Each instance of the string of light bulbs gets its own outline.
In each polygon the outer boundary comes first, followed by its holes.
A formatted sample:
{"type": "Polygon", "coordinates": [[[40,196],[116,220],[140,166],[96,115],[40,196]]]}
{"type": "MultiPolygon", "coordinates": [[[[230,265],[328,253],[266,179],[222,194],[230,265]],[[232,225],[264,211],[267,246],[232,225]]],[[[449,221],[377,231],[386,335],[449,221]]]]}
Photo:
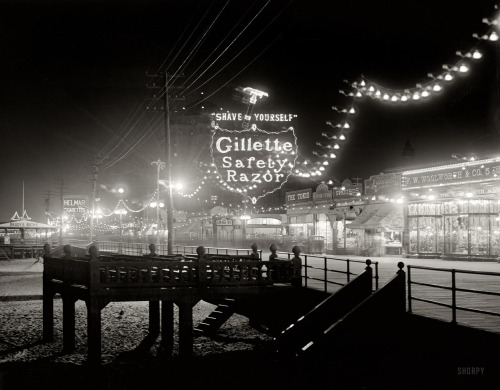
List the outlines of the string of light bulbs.
{"type": "MultiPolygon", "coordinates": [[[[482,59],[483,55],[480,50],[479,45],[483,42],[495,42],[499,40],[499,35],[495,30],[500,23],[500,18],[496,17],[492,19],[483,18],[482,22],[489,26],[486,32],[481,35],[475,33],[471,35],[479,41],[473,48],[464,52],[456,50],[455,54],[460,58],[454,64],[443,64],[439,73],[426,73],[430,81],[423,83],[418,83],[413,87],[401,89],[394,89],[388,88],[369,80],[362,75],[360,80],[356,82],[343,81],[350,85],[348,90],[339,89],[339,93],[349,99],[347,107],[340,107],[333,106],[332,110],[342,115],[342,120],[337,122],[327,121],[326,124],[332,129],[322,133],[322,137],[329,141],[326,145],[320,141],[315,144],[322,149],[311,152],[320,159],[306,173],[306,165],[302,163],[302,169],[297,169],[296,173],[300,176],[307,177],[320,175],[325,171],[317,169],[318,166],[325,166],[329,160],[335,160],[338,156],[339,151],[347,140],[348,134],[353,129],[352,118],[358,114],[355,104],[357,100],[366,96],[390,104],[427,101],[431,98],[440,94],[452,82],[461,76],[469,74],[474,63],[482,59]]],[[[497,5],[494,10],[499,10],[497,5]]]]}

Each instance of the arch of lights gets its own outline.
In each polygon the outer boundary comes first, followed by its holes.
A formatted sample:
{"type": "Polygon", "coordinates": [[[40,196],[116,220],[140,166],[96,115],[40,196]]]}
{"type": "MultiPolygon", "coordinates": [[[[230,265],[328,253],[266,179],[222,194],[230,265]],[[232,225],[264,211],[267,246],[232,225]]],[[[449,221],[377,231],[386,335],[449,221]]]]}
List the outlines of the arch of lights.
{"type": "MultiPolygon", "coordinates": [[[[264,174],[268,172],[274,180],[254,182],[242,165],[236,173],[229,172],[229,160],[233,165],[234,161],[225,159],[217,149],[217,145],[216,134],[224,132],[232,132],[231,138],[244,131],[253,132],[261,138],[274,134],[258,128],[254,125],[249,129],[231,131],[223,129],[215,123],[211,147],[212,153],[212,162],[199,164],[202,171],[202,181],[190,194],[178,191],[179,195],[190,198],[194,197],[202,188],[206,180],[210,180],[221,188],[241,194],[246,199],[250,199],[254,205],[257,200],[275,191],[282,186],[290,175],[308,178],[322,177],[332,161],[336,160],[354,127],[354,119],[359,112],[356,102],[366,96],[386,104],[407,104],[411,102],[427,102],[436,97],[460,76],[465,76],[471,72],[474,63],[482,59],[481,46],[485,41],[489,43],[498,41],[499,37],[495,30],[500,23],[500,19],[497,15],[493,19],[483,18],[482,22],[488,26],[486,31],[481,34],[475,33],[471,35],[478,40],[477,44],[465,51],[454,51],[459,60],[452,63],[442,65],[439,71],[427,74],[428,82],[418,83],[411,87],[400,89],[390,89],[361,76],[360,80],[352,82],[343,80],[349,87],[338,91],[347,101],[342,107],[332,106],[332,110],[341,117],[338,121],[326,121],[327,129],[321,134],[324,140],[316,142],[317,149],[312,152],[316,159],[300,158],[295,135],[292,126],[285,130],[293,134],[293,141],[278,141],[282,147],[285,142],[291,142],[294,147],[286,149],[287,157],[267,156],[275,161],[279,160],[285,173],[276,182],[276,174],[280,175],[282,171],[276,172],[265,163],[266,159],[254,156],[256,161],[260,160],[264,174]]],[[[101,211],[100,216],[109,217],[114,216],[114,211],[122,207],[133,213],[139,213],[148,207],[150,202],[154,201],[156,192],[150,201],[136,209],[129,206],[121,199],[114,209],[107,213],[101,211]]],[[[243,123],[250,121],[248,117],[257,99],[268,95],[266,93],[248,88],[252,92],[257,92],[261,95],[254,95],[243,123]]],[[[80,224],[87,223],[90,216],[86,214],[80,219],[70,218],[66,223],[74,222],[80,224]]],[[[247,163],[252,156],[245,157],[247,163]]],[[[241,166],[245,158],[240,158],[241,166]]],[[[231,153],[240,152],[233,149],[231,153]]]]}
{"type": "MultiPolygon", "coordinates": [[[[299,158],[299,152],[294,162],[293,175],[306,178],[322,178],[331,164],[338,158],[344,145],[348,142],[349,136],[354,128],[354,118],[359,114],[358,101],[365,97],[371,98],[387,104],[402,104],[428,102],[441,94],[452,83],[471,72],[474,64],[482,58],[481,45],[485,42],[496,42],[500,37],[495,30],[500,23],[500,18],[496,16],[492,18],[483,18],[482,22],[488,26],[485,32],[481,34],[471,34],[478,42],[472,47],[465,51],[454,51],[458,59],[451,63],[442,65],[440,69],[432,73],[427,73],[428,82],[418,83],[411,87],[400,89],[390,89],[374,82],[362,76],[358,81],[351,82],[344,80],[348,87],[338,91],[347,101],[342,107],[332,106],[338,120],[326,122],[327,128],[321,134],[323,140],[316,142],[317,149],[312,152],[313,158],[299,158]]],[[[213,164],[203,165],[204,170],[204,180],[210,179],[215,183],[230,190],[213,164]]],[[[190,194],[180,194],[186,197],[192,197],[201,190],[201,185],[190,194]]],[[[494,10],[499,10],[497,5],[494,10]]]]}

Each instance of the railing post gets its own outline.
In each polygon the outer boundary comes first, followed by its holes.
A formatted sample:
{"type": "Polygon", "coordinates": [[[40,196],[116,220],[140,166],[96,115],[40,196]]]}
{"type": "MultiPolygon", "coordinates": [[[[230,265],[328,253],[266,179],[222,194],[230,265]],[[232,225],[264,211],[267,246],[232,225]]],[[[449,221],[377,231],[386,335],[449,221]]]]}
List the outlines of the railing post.
{"type": "Polygon", "coordinates": [[[452,323],[455,324],[456,324],[456,280],[455,278],[456,274],[455,269],[450,270],[452,271],[452,323]]]}
{"type": "Polygon", "coordinates": [[[292,280],[291,282],[292,286],[297,287],[301,287],[302,285],[302,276],[301,272],[302,266],[302,262],[300,256],[301,250],[299,246],[295,246],[291,249],[295,256],[292,260],[292,280]]]}
{"type": "Polygon", "coordinates": [[[258,250],[258,245],[256,243],[252,243],[251,248],[252,252],[251,255],[254,259],[255,258],[259,259],[260,257],[258,250]]]}
{"type": "Polygon", "coordinates": [[[328,292],[328,287],[327,278],[328,280],[327,273],[327,259],[328,258],[324,257],[324,291],[327,292],[328,292]]]}
{"type": "Polygon", "coordinates": [[[351,282],[350,281],[350,260],[348,259],[346,259],[347,275],[347,283],[351,282]]]}
{"type": "Polygon", "coordinates": [[[54,293],[50,285],[47,268],[47,263],[49,263],[45,260],[51,258],[51,245],[47,243],[43,246],[44,252],[43,259],[44,259],[43,282],[43,341],[53,341],[54,325],[54,306],[53,301],[54,297],[54,293]]]}
{"type": "Polygon", "coordinates": [[[407,277],[408,299],[408,312],[411,313],[412,313],[412,306],[411,297],[412,299],[411,290],[411,267],[409,264],[407,267],[408,273],[407,277]]]}
{"type": "Polygon", "coordinates": [[[379,284],[379,279],[378,266],[378,262],[375,262],[375,290],[378,290],[379,284]]]}
{"type": "Polygon", "coordinates": [[[403,270],[404,266],[404,262],[398,262],[397,266],[399,268],[397,272],[398,278],[399,294],[398,294],[396,307],[399,309],[399,313],[403,314],[406,310],[406,299],[405,295],[406,291],[405,284],[405,273],[403,270]]]}
{"type": "Polygon", "coordinates": [[[199,246],[196,250],[198,257],[198,275],[197,273],[198,284],[201,286],[205,286],[207,283],[207,258],[205,255],[205,249],[203,246],[199,246]]]}
{"type": "Polygon", "coordinates": [[[370,259],[368,259],[364,262],[366,263],[365,271],[370,274],[369,275],[370,284],[369,287],[369,293],[370,295],[373,291],[372,289],[373,275],[373,271],[371,267],[370,266],[372,263],[370,259]]]}
{"type": "Polygon", "coordinates": [[[273,259],[278,258],[277,249],[277,248],[276,244],[271,244],[269,248],[271,252],[271,254],[269,256],[269,260],[275,260],[273,259]]]}

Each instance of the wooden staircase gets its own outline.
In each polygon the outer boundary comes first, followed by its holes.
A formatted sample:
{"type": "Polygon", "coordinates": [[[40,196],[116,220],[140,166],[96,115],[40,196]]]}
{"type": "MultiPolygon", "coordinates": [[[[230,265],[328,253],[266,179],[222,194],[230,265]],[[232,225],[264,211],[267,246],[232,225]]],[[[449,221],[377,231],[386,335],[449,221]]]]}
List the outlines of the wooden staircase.
{"type": "Polygon", "coordinates": [[[3,248],[0,248],[0,260],[10,260],[7,254],[3,248]]]}
{"type": "Polygon", "coordinates": [[[228,298],[224,298],[223,302],[218,305],[213,312],[208,315],[198,326],[194,328],[194,336],[213,336],[218,329],[235,313],[234,306],[235,308],[235,300],[228,298]]]}

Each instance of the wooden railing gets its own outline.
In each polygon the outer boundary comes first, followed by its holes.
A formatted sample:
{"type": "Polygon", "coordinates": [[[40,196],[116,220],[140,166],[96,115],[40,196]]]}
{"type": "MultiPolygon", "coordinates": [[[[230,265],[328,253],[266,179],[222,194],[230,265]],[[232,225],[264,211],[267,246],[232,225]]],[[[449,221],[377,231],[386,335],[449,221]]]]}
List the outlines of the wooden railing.
{"type": "Polygon", "coordinates": [[[253,285],[265,285],[275,283],[292,283],[294,279],[294,273],[291,262],[280,260],[267,261],[253,260],[210,260],[206,261],[162,260],[140,259],[142,260],[121,259],[101,261],[97,258],[93,259],[68,259],[46,258],[44,262],[44,277],[53,280],[58,280],[67,284],[78,285],[97,290],[113,288],[138,288],[151,287],[156,288],[181,287],[253,285]]]}
{"type": "Polygon", "coordinates": [[[94,245],[89,248],[90,255],[75,258],[69,245],[64,245],[65,258],[51,258],[50,253],[50,245],[46,247],[43,276],[43,338],[47,341],[53,340],[54,326],[53,296],[60,293],[63,303],[63,349],[69,351],[75,349],[75,303],[79,298],[87,303],[88,359],[90,363],[101,363],[101,310],[111,301],[149,301],[149,334],[156,337],[160,329],[160,317],[167,321],[162,320],[162,341],[172,353],[173,339],[173,303],[179,305],[179,349],[183,355],[192,355],[193,337],[192,308],[197,302],[205,297],[245,297],[249,294],[260,294],[268,290],[269,286],[277,283],[288,284],[299,287],[301,282],[300,248],[296,248],[296,256],[292,259],[263,261],[250,255],[239,255],[235,256],[208,254],[203,247],[197,247],[197,256],[172,255],[168,256],[134,256],[112,255],[99,256],[99,250],[94,245]],[[162,314],[160,315],[160,301],[162,314]]]}
{"type": "MultiPolygon", "coordinates": [[[[100,250],[104,252],[108,252],[126,255],[139,256],[145,255],[149,253],[148,244],[144,243],[123,243],[112,241],[100,241],[96,243],[100,250]]],[[[210,247],[205,247],[206,253],[210,254],[233,255],[248,255],[252,254],[252,249],[248,248],[232,248],[210,247]]],[[[197,246],[175,245],[173,247],[173,253],[185,255],[190,254],[196,254],[197,246]]],[[[68,244],[69,244],[75,247],[86,248],[90,243],[89,241],[81,240],[68,240],[68,244]]],[[[157,254],[162,256],[168,254],[168,244],[159,244],[155,246],[157,254]]],[[[259,258],[262,258],[262,250],[258,249],[259,258]]]]}

